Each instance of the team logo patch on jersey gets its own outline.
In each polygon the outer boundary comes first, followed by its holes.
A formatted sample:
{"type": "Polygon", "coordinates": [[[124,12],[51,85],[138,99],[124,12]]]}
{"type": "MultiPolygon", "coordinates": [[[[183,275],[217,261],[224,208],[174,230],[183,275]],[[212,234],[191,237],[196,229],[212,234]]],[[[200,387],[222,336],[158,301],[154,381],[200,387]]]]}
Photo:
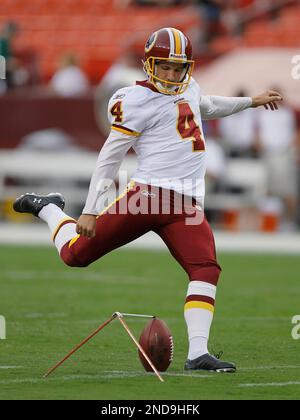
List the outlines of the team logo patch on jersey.
{"type": "Polygon", "coordinates": [[[113,98],[114,100],[119,99],[121,99],[125,97],[127,95],[123,94],[119,94],[117,95],[113,98]]]}
{"type": "Polygon", "coordinates": [[[180,98],[176,100],[175,99],[174,104],[184,101],[186,102],[185,98],[180,98]]]}
{"type": "Polygon", "coordinates": [[[155,198],[156,196],[156,194],[151,192],[146,191],[148,190],[143,190],[141,193],[142,195],[152,197],[150,198],[155,198]]]}

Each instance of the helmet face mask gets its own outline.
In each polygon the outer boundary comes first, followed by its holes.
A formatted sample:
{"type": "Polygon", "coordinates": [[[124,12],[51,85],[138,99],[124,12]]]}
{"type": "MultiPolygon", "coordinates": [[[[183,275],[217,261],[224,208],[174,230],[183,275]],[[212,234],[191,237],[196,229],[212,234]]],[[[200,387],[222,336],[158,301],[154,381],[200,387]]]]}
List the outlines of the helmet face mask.
{"type": "Polygon", "coordinates": [[[153,84],[160,93],[171,95],[177,95],[183,93],[187,88],[190,81],[194,66],[194,62],[192,59],[192,48],[189,39],[180,31],[174,28],[163,28],[151,35],[148,40],[145,46],[145,51],[144,70],[148,76],[149,82],[153,84]],[[164,61],[168,64],[172,63],[179,64],[184,64],[182,74],[179,81],[171,81],[160,78],[157,74],[157,65],[164,61]]]}
{"type": "Polygon", "coordinates": [[[149,78],[149,82],[153,84],[158,89],[160,93],[172,95],[177,95],[183,93],[187,88],[190,81],[194,66],[194,61],[192,60],[173,59],[171,60],[166,58],[156,57],[149,57],[144,63],[144,70],[147,74],[149,78]],[[157,76],[157,64],[163,61],[167,63],[171,63],[186,64],[186,66],[183,70],[183,74],[178,82],[173,82],[162,79],[157,76]]]}

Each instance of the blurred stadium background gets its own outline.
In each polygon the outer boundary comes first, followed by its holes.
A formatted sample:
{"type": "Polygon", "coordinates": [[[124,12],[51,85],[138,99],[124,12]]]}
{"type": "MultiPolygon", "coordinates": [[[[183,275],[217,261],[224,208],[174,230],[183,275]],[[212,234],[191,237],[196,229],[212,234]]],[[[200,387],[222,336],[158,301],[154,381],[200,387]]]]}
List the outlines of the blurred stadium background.
{"type": "MultiPolygon", "coordinates": [[[[99,151],[107,135],[106,107],[108,99],[116,89],[144,78],[141,67],[144,43],[151,32],[165,26],[177,27],[188,34],[193,43],[196,66],[194,76],[199,82],[204,94],[251,96],[265,89],[274,88],[281,91],[286,99],[279,111],[250,110],[224,120],[205,123],[205,129],[209,157],[206,206],[209,219],[217,234],[217,246],[226,249],[266,250],[299,253],[300,130],[300,2],[290,0],[159,0],[29,0],[2,0],[0,6],[0,54],[6,58],[6,79],[0,80],[0,110],[1,120],[0,143],[0,242],[5,243],[49,243],[47,228],[36,219],[13,213],[11,205],[15,196],[25,191],[45,192],[59,190],[65,195],[67,202],[66,211],[74,216],[79,216],[85,200],[90,177],[99,151]]],[[[138,241],[138,246],[163,246],[158,239],[149,235],[138,241]]],[[[135,166],[134,155],[129,153],[122,167],[130,176],[135,166]]]]}
{"type": "MultiPolygon", "coordinates": [[[[299,312],[300,188],[300,2],[284,0],[143,0],[0,0],[0,54],[6,58],[6,79],[0,79],[0,311],[7,321],[7,340],[0,340],[0,399],[61,399],[65,398],[94,399],[225,399],[299,399],[299,341],[291,339],[292,317],[299,312]],[[144,78],[141,68],[143,45],[151,32],[163,26],[174,26],[186,32],[193,42],[196,67],[194,76],[199,82],[204,94],[227,95],[253,95],[269,88],[279,89],[286,98],[279,111],[250,110],[229,118],[204,124],[209,156],[206,206],[209,219],[214,229],[220,263],[224,269],[218,293],[218,305],[210,341],[212,349],[225,351],[224,358],[236,361],[239,371],[236,376],[189,374],[183,372],[187,343],[182,308],[186,291],[186,276],[169,254],[160,239],[148,234],[128,246],[148,249],[121,250],[110,254],[84,270],[65,267],[58,258],[55,247],[39,246],[51,244],[47,226],[31,216],[17,214],[12,211],[12,202],[17,195],[26,191],[41,193],[60,191],[66,196],[66,211],[76,218],[82,210],[94,165],[107,134],[106,108],[108,99],[116,89],[144,78]],[[139,313],[155,313],[167,322],[174,334],[175,357],[162,389],[156,383],[156,378],[144,374],[133,347],[117,328],[108,329],[46,382],[41,376],[51,365],[116,310],[139,313]]],[[[134,154],[129,153],[122,167],[130,176],[135,166],[134,154]]],[[[136,322],[133,326],[136,337],[143,325],[136,322]]]]}

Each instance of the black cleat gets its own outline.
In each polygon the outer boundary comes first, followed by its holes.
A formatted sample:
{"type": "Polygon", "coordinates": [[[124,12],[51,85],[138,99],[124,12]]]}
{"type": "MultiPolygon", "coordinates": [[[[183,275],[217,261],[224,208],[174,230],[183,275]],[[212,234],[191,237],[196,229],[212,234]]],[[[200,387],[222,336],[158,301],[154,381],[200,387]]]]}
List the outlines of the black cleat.
{"type": "Polygon", "coordinates": [[[187,370],[202,370],[219,372],[232,373],[236,371],[236,366],[232,363],[228,362],[224,362],[211,355],[207,353],[195,359],[191,360],[188,359],[185,364],[184,369],[187,370]]]}
{"type": "Polygon", "coordinates": [[[34,193],[27,193],[17,198],[13,204],[13,207],[16,212],[23,213],[29,213],[37,217],[42,208],[47,205],[51,203],[56,205],[63,210],[65,205],[65,201],[63,197],[60,193],[51,193],[45,196],[41,195],[37,195],[34,193]]]}

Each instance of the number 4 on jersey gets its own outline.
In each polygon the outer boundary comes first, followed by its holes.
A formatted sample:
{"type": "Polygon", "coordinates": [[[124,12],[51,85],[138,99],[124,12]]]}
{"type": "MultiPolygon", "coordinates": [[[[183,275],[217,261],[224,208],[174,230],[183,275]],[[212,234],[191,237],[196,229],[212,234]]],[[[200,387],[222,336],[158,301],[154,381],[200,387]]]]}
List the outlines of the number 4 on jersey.
{"type": "Polygon", "coordinates": [[[177,104],[178,106],[178,114],[177,129],[179,133],[183,140],[193,139],[193,151],[205,151],[205,143],[201,131],[199,127],[195,122],[194,115],[192,110],[187,102],[182,102],[177,104]]]}
{"type": "Polygon", "coordinates": [[[117,101],[112,107],[110,111],[110,112],[115,118],[115,123],[122,123],[123,119],[122,101],[117,101]]]}

